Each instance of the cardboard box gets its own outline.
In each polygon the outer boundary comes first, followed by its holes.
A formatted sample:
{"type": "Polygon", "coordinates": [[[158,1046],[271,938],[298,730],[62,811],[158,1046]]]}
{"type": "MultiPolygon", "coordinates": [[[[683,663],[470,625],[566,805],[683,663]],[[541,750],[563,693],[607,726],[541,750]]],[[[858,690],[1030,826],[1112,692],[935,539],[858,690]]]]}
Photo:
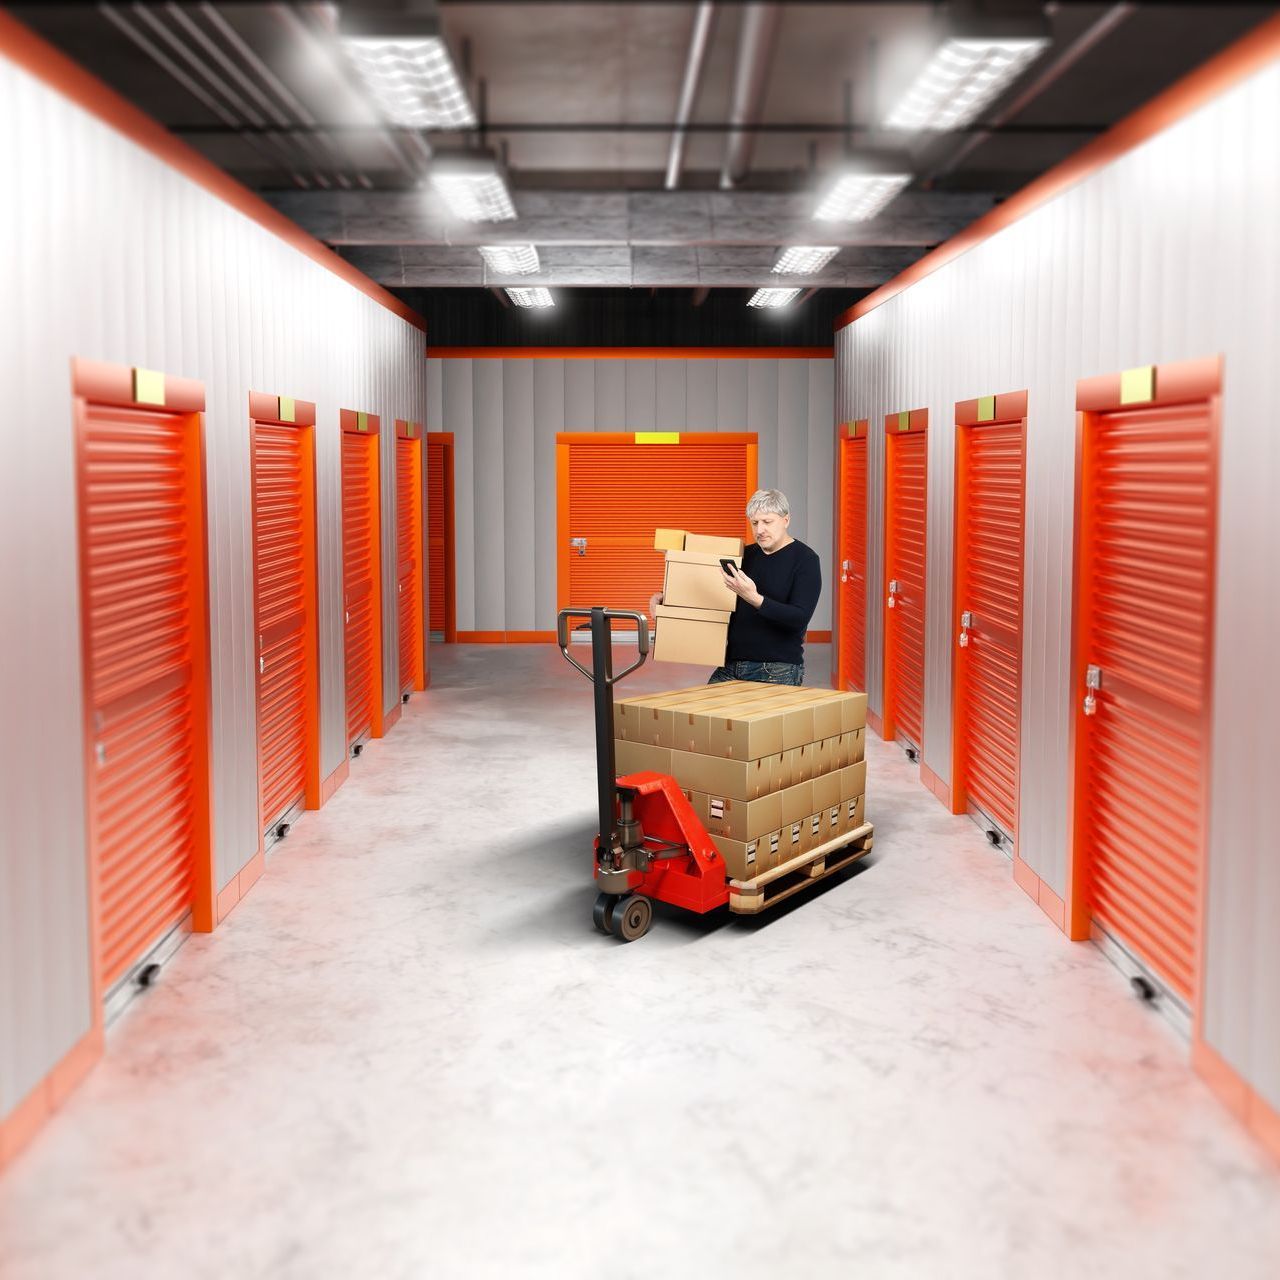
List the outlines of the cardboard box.
{"type": "Polygon", "coordinates": [[[654,549],[664,551],[684,551],[687,535],[684,530],[662,529],[656,529],[654,537],[654,549]]]}
{"type": "Polygon", "coordinates": [[[814,811],[812,783],[802,782],[777,793],[781,804],[778,826],[781,827],[799,821],[814,811]]]}
{"type": "Polygon", "coordinates": [[[815,776],[829,774],[832,770],[840,767],[832,744],[839,742],[838,734],[835,738],[828,737],[816,742],[813,745],[815,756],[815,776]]]}
{"type": "MultiPolygon", "coordinates": [[[[718,555],[683,551],[671,551],[666,554],[663,606],[687,609],[709,610],[730,613],[734,610],[739,597],[724,584],[718,555]]],[[[663,610],[659,607],[659,618],[663,610]]]]}
{"type": "Polygon", "coordinates": [[[842,732],[847,732],[863,730],[866,724],[867,696],[865,692],[856,693],[847,692],[842,695],[841,707],[842,711],[842,732]]]}
{"type": "Polygon", "coordinates": [[[731,557],[740,560],[744,551],[743,540],[736,538],[697,534],[687,531],[684,535],[684,543],[682,548],[673,548],[686,551],[709,554],[718,557],[731,557]]]}
{"type": "Polygon", "coordinates": [[[724,686],[705,686],[702,697],[686,698],[657,710],[657,719],[660,744],[680,750],[712,755],[708,743],[710,725],[716,717],[731,710],[739,700],[736,696],[717,693],[724,686]]]}
{"type": "Polygon", "coordinates": [[[674,750],[670,754],[670,771],[680,787],[744,801],[768,795],[773,791],[771,766],[768,758],[751,761],[729,760],[709,755],[674,750]]]}
{"type": "Polygon", "coordinates": [[[838,771],[840,799],[847,799],[865,794],[866,785],[867,762],[863,760],[838,771]]]}
{"type": "Polygon", "coordinates": [[[838,806],[841,800],[847,798],[842,793],[842,770],[814,777],[811,784],[813,797],[812,812],[823,812],[838,806]]]}
{"type": "Polygon", "coordinates": [[[802,746],[792,748],[789,753],[792,766],[792,785],[802,782],[808,782],[815,776],[816,756],[815,744],[808,743],[802,746]]]}
{"type": "Polygon", "coordinates": [[[671,775],[672,752],[668,749],[644,743],[619,740],[614,741],[615,758],[615,769],[617,776],[625,776],[634,773],[649,771],[671,775]]]}
{"type": "MultiPolygon", "coordinates": [[[[651,695],[616,701],[614,705],[614,727],[615,737],[621,740],[648,743],[652,745],[671,745],[660,740],[660,711],[664,706],[677,704],[689,696],[691,691],[686,690],[657,695],[651,695]]],[[[707,686],[698,686],[699,691],[707,686]]]]}
{"type": "Polygon", "coordinates": [[[785,862],[803,852],[805,848],[804,839],[804,829],[805,825],[803,821],[796,821],[788,825],[784,825],[781,832],[782,838],[782,847],[780,851],[780,862],[785,862]]]}
{"type": "Polygon", "coordinates": [[[693,807],[710,835],[743,841],[758,840],[760,836],[780,828],[780,795],[776,793],[751,800],[743,800],[693,791],[693,807]]]}
{"type": "Polygon", "coordinates": [[[783,749],[783,717],[776,711],[761,708],[759,703],[753,702],[740,707],[728,708],[711,718],[709,726],[708,752],[729,758],[754,759],[780,753],[783,749]]]}
{"type": "Polygon", "coordinates": [[[865,728],[852,731],[848,731],[841,734],[841,742],[842,768],[862,761],[865,757],[865,728]]]}
{"type": "Polygon", "coordinates": [[[725,658],[729,613],[707,609],[674,607],[663,604],[656,607],[656,632],[651,656],[654,661],[689,663],[712,667],[722,666],[725,658]]]}
{"type": "Polygon", "coordinates": [[[752,841],[742,841],[712,834],[711,840],[723,858],[730,878],[740,880],[751,880],[768,868],[764,863],[766,852],[765,844],[767,836],[752,841]]]}
{"type": "Polygon", "coordinates": [[[823,814],[815,813],[806,817],[803,825],[802,846],[805,851],[811,850],[823,843],[826,838],[823,829],[823,814]]]}
{"type": "Polygon", "coordinates": [[[865,824],[865,795],[842,800],[841,806],[842,814],[842,831],[846,833],[854,831],[865,824]]]}
{"type": "Polygon", "coordinates": [[[781,840],[783,833],[779,830],[775,830],[760,838],[758,858],[762,870],[769,870],[778,865],[781,860],[782,845],[781,840]]]}
{"type": "Polygon", "coordinates": [[[783,751],[771,757],[771,765],[774,790],[784,790],[800,779],[793,776],[792,765],[792,753],[783,751]]]}
{"type": "Polygon", "coordinates": [[[844,803],[842,802],[828,809],[825,819],[823,840],[833,839],[845,831],[844,812],[844,803]]]}

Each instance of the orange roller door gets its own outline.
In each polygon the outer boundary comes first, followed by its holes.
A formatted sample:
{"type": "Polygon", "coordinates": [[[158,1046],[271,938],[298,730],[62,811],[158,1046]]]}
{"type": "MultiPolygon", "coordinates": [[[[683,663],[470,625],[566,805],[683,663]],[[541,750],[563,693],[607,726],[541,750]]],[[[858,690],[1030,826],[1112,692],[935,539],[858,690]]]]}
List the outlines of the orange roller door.
{"type": "Polygon", "coordinates": [[[1120,405],[1121,389],[1136,393],[1128,379],[1093,379],[1079,387],[1082,440],[1076,611],[1078,672],[1075,868],[1081,890],[1073,900],[1073,924],[1078,930],[1080,913],[1119,943],[1182,1002],[1192,1006],[1196,996],[1205,844],[1216,493],[1218,363],[1206,361],[1136,372],[1142,402],[1120,405]]]}
{"type": "Polygon", "coordinates": [[[455,640],[453,538],[454,516],[453,493],[453,433],[431,432],[426,435],[428,508],[428,608],[429,632],[450,643],[455,640]]]}
{"type": "Polygon", "coordinates": [[[396,447],[398,636],[399,640],[401,694],[425,688],[424,610],[422,568],[424,543],[422,501],[423,491],[421,430],[419,424],[398,421],[396,447]]]}
{"type": "Polygon", "coordinates": [[[849,425],[840,441],[840,487],[839,494],[841,557],[839,596],[839,629],[838,684],[840,688],[865,691],[867,482],[867,449],[868,423],[864,420],[849,425]]]}
{"type": "Polygon", "coordinates": [[[261,819],[264,832],[271,833],[287,815],[305,805],[315,743],[315,592],[313,423],[314,405],[254,396],[265,403],[253,413],[253,486],[261,819]],[[293,421],[279,421],[280,411],[293,421]]]}
{"type": "Polygon", "coordinates": [[[344,612],[344,636],[346,687],[347,736],[348,747],[366,735],[380,736],[382,731],[381,632],[379,482],[378,461],[379,417],[345,410],[341,412],[342,458],[344,612]]]}
{"type": "Polygon", "coordinates": [[[196,928],[212,928],[212,890],[209,860],[207,678],[207,619],[201,449],[202,390],[195,384],[160,378],[142,396],[160,402],[155,408],[130,402],[139,388],[128,369],[77,361],[76,372],[81,525],[80,530],[87,738],[88,820],[96,946],[97,992],[101,998],[192,911],[196,928]]]}
{"type": "Polygon", "coordinates": [[[927,410],[889,415],[886,420],[885,657],[884,718],[886,739],[903,738],[922,749],[925,643],[927,478],[927,410]]]}
{"type": "Polygon", "coordinates": [[[957,406],[955,634],[957,638],[953,714],[953,804],[962,813],[970,802],[980,808],[1009,839],[1016,839],[1019,779],[1026,397],[1024,393],[965,402],[957,406]]]}
{"type": "Polygon", "coordinates": [[[568,433],[558,435],[559,608],[603,606],[647,613],[651,596],[663,588],[664,556],[653,549],[654,528],[679,528],[707,534],[750,537],[744,505],[756,486],[756,438],[754,434],[684,434],[667,443],[638,443],[636,435],[568,433]]]}

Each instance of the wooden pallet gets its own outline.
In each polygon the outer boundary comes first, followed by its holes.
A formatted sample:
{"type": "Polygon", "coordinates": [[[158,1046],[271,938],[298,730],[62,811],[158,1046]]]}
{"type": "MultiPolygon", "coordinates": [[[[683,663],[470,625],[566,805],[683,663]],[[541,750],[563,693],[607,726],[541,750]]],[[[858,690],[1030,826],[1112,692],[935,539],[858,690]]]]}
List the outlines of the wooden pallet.
{"type": "Polygon", "coordinates": [[[743,914],[758,913],[848,866],[866,854],[873,846],[873,826],[868,823],[851,832],[844,833],[779,865],[749,881],[730,880],[730,911],[743,914]]]}

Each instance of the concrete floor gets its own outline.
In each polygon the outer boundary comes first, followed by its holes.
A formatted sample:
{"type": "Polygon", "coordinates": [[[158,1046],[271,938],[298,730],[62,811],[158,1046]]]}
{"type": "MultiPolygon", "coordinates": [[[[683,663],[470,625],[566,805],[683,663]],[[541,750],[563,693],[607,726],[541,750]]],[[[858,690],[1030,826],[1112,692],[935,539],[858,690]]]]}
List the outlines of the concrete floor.
{"type": "MultiPolygon", "coordinates": [[[[214,936],[192,938],[110,1032],[106,1059],[0,1183],[0,1275],[6,1280],[179,1276],[325,1280],[329,1277],[1082,1277],[1275,1277],[1280,1271],[1280,1175],[1187,1068],[1187,1049],[1092,946],[1068,943],[1012,883],[1009,864],[968,821],[946,815],[899,752],[871,739],[868,817],[877,824],[876,849],[861,869],[764,921],[662,917],[646,939],[625,947],[592,931],[593,762],[589,686],[548,646],[436,648],[432,692],[415,698],[388,740],[372,744],[325,811],[307,816],[275,853],[266,875],[214,936]]],[[[700,671],[647,666],[630,691],[694,684],[700,671]]],[[[809,683],[825,681],[827,652],[811,654],[809,683]]]]}

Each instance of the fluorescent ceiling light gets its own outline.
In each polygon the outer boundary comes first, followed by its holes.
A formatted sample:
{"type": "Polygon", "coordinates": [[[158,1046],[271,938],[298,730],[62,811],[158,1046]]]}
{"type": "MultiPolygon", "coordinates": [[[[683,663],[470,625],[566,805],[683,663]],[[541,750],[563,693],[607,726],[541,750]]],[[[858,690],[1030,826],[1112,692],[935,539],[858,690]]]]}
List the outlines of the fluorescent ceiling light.
{"type": "Polygon", "coordinates": [[[345,42],[349,55],[380,112],[389,122],[408,127],[447,129],[471,128],[477,123],[477,118],[442,38],[431,37],[424,39],[384,38],[348,38],[345,42]]]}
{"type": "Polygon", "coordinates": [[[839,246],[794,246],[785,250],[772,269],[774,273],[800,275],[809,275],[818,273],[839,251],[839,246]]]}
{"type": "Polygon", "coordinates": [[[468,222],[490,222],[515,220],[517,216],[502,170],[491,152],[475,151],[449,154],[436,153],[429,176],[430,184],[445,202],[455,217],[468,222]]]}
{"type": "Polygon", "coordinates": [[[1014,81],[1049,43],[1044,37],[1006,38],[955,37],[945,40],[885,121],[886,128],[906,130],[947,130],[965,126],[1014,81]]]}
{"type": "Polygon", "coordinates": [[[759,288],[749,300],[747,305],[751,307],[776,309],[787,307],[801,291],[799,288],[759,288]]]}
{"type": "Polygon", "coordinates": [[[543,287],[513,287],[505,290],[510,299],[517,307],[528,308],[545,308],[555,306],[554,300],[549,290],[543,287]]]}
{"type": "Polygon", "coordinates": [[[498,274],[507,275],[534,274],[540,270],[540,259],[535,245],[497,245],[495,246],[481,246],[479,250],[488,268],[498,274]]]}
{"type": "Polygon", "coordinates": [[[862,221],[874,217],[911,181],[912,175],[905,173],[852,173],[839,176],[820,202],[813,217],[821,221],[862,221]]]}

